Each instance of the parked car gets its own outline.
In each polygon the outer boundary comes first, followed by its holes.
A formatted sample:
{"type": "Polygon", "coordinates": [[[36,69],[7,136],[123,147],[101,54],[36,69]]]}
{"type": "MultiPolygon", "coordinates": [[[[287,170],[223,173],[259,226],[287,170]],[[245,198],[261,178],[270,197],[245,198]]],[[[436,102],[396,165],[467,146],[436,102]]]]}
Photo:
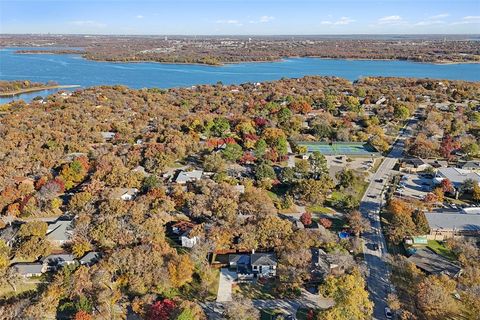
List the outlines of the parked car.
{"type": "Polygon", "coordinates": [[[379,183],[383,183],[384,180],[382,179],[376,179],[375,182],[379,183]]]}
{"type": "Polygon", "coordinates": [[[393,318],[393,314],[390,308],[388,307],[385,308],[385,313],[386,319],[391,319],[393,318]]]}

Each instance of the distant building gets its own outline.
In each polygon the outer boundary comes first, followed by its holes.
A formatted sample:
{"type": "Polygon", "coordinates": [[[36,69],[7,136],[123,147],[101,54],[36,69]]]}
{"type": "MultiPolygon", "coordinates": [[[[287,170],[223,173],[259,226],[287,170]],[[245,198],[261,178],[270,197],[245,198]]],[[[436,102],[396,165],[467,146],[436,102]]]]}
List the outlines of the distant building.
{"type": "Polygon", "coordinates": [[[50,241],[52,244],[60,246],[65,244],[69,242],[72,236],[73,222],[72,220],[61,220],[59,219],[52,223],[48,224],[47,230],[46,239],[50,241]]]}
{"type": "Polygon", "coordinates": [[[25,278],[36,277],[41,276],[45,271],[46,273],[46,269],[42,263],[38,262],[33,262],[35,263],[17,263],[13,265],[19,275],[25,278]]]}
{"type": "Polygon", "coordinates": [[[112,198],[114,199],[128,201],[132,201],[139,191],[138,189],[134,188],[115,188],[112,194],[112,198]]]}
{"type": "Polygon", "coordinates": [[[430,233],[426,236],[430,240],[437,240],[441,241],[452,238],[461,237],[480,237],[480,214],[445,213],[438,213],[424,213],[429,225],[430,233]]]}
{"type": "Polygon", "coordinates": [[[113,139],[115,137],[115,133],[113,132],[102,132],[100,133],[102,137],[105,141],[109,141],[113,139]]]}
{"type": "Polygon", "coordinates": [[[473,171],[479,173],[480,171],[480,161],[476,160],[477,161],[468,161],[462,164],[461,164],[460,168],[464,170],[468,170],[473,171]]]}
{"type": "Polygon", "coordinates": [[[447,275],[451,277],[457,277],[461,274],[462,270],[460,266],[452,262],[446,258],[438,254],[427,248],[428,249],[419,249],[412,255],[407,259],[416,265],[420,269],[429,274],[437,275],[442,274],[447,275]]]}
{"type": "Polygon", "coordinates": [[[193,236],[192,237],[191,232],[195,226],[196,225],[188,221],[179,221],[171,226],[172,230],[173,233],[179,236],[179,240],[182,246],[182,247],[191,248],[195,246],[199,241],[200,240],[198,236],[193,236]]]}
{"type": "Polygon", "coordinates": [[[191,171],[180,171],[175,179],[175,182],[179,184],[185,184],[188,182],[197,181],[201,179],[203,174],[203,170],[193,170],[191,171]]]}

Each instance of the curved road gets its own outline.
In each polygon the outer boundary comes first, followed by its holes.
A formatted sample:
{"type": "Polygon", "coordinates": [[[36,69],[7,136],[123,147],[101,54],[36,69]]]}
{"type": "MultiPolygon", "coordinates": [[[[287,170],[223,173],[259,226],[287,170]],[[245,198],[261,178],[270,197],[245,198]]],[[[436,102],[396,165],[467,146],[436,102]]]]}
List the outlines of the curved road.
{"type": "Polygon", "coordinates": [[[380,219],[378,213],[382,205],[383,191],[393,171],[394,166],[403,153],[405,140],[411,133],[411,127],[417,123],[418,118],[412,118],[407,123],[400,133],[392,147],[390,152],[379,167],[377,171],[373,176],[360,204],[360,210],[365,218],[370,222],[370,230],[362,235],[364,255],[368,271],[367,284],[371,299],[374,303],[374,308],[373,319],[385,319],[385,307],[387,307],[386,299],[392,288],[389,282],[389,275],[390,271],[388,263],[386,262],[387,252],[386,243],[381,228],[380,219]]]}

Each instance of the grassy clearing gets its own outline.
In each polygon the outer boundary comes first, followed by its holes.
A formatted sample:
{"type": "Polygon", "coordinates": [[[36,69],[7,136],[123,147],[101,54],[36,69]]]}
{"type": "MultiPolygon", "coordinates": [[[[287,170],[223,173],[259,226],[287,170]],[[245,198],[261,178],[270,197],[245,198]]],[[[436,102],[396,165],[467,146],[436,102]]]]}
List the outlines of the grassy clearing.
{"type": "Polygon", "coordinates": [[[443,256],[451,260],[455,260],[456,258],[452,251],[447,248],[441,243],[435,240],[428,240],[428,244],[427,247],[434,251],[438,254],[443,256]]]}
{"type": "Polygon", "coordinates": [[[15,296],[28,291],[36,290],[39,284],[39,282],[33,281],[23,281],[16,285],[17,292],[16,290],[15,292],[11,286],[7,284],[7,285],[0,286],[0,297],[3,298],[7,298],[15,296]]]}
{"type": "Polygon", "coordinates": [[[335,211],[333,209],[319,205],[317,205],[307,206],[306,210],[311,212],[315,214],[326,214],[330,215],[335,213],[335,211]]]}

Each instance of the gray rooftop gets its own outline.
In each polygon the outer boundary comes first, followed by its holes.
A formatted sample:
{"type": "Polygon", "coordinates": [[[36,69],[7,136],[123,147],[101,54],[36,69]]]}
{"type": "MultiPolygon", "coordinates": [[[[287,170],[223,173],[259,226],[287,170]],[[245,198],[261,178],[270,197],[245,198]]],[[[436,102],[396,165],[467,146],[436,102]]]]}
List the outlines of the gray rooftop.
{"type": "Polygon", "coordinates": [[[47,264],[50,265],[55,265],[64,263],[73,262],[75,259],[73,255],[65,253],[66,254],[53,254],[43,258],[42,261],[42,262],[47,264]]]}
{"type": "Polygon", "coordinates": [[[229,264],[242,265],[246,265],[250,264],[250,256],[247,254],[230,254],[229,257],[229,264]]]}
{"type": "Polygon", "coordinates": [[[480,169],[480,161],[468,161],[462,165],[462,169],[473,170],[480,169]]]}
{"type": "Polygon", "coordinates": [[[429,249],[418,249],[415,254],[414,254],[407,259],[413,263],[419,268],[431,274],[446,274],[453,277],[457,275],[461,272],[461,267],[451,262],[451,261],[429,249]]]}
{"type": "Polygon", "coordinates": [[[256,265],[261,266],[259,265],[266,266],[276,266],[277,262],[275,254],[271,253],[255,253],[251,255],[251,266],[256,265]]]}
{"type": "Polygon", "coordinates": [[[80,260],[80,263],[83,264],[91,264],[97,261],[100,257],[100,253],[99,252],[91,251],[93,252],[89,252],[83,256],[80,260]]]}
{"type": "Polygon", "coordinates": [[[42,273],[43,271],[43,264],[41,263],[18,263],[13,266],[17,271],[20,275],[35,274],[42,273]]]}
{"type": "Polygon", "coordinates": [[[446,168],[439,168],[438,171],[437,177],[444,177],[448,179],[453,183],[459,185],[457,184],[461,184],[466,180],[470,179],[475,181],[480,182],[480,174],[477,173],[469,170],[466,170],[452,167],[448,167],[446,168]]]}
{"type": "Polygon", "coordinates": [[[180,172],[175,180],[175,182],[180,183],[185,183],[191,181],[200,180],[202,176],[203,172],[204,171],[198,170],[194,170],[192,171],[182,171],[180,172]]]}
{"type": "Polygon", "coordinates": [[[72,220],[58,220],[48,225],[47,234],[46,239],[52,241],[67,241],[70,239],[71,235],[72,224],[72,220]]]}
{"type": "Polygon", "coordinates": [[[445,230],[468,231],[475,231],[480,232],[480,215],[476,214],[449,213],[448,213],[426,213],[425,215],[429,225],[430,229],[435,230],[441,229],[445,230]]]}

